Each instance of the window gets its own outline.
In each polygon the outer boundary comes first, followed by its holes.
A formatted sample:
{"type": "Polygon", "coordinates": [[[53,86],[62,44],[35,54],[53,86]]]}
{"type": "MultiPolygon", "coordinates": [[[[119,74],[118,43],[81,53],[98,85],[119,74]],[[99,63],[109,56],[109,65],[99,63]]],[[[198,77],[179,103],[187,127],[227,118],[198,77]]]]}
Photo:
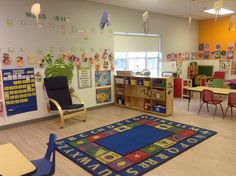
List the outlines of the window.
{"type": "Polygon", "coordinates": [[[116,52],[115,55],[115,69],[116,71],[125,70],[129,70],[135,72],[140,72],[145,69],[147,69],[151,72],[151,76],[156,76],[160,75],[162,66],[161,68],[162,61],[161,59],[162,57],[160,52],[116,52]]]}

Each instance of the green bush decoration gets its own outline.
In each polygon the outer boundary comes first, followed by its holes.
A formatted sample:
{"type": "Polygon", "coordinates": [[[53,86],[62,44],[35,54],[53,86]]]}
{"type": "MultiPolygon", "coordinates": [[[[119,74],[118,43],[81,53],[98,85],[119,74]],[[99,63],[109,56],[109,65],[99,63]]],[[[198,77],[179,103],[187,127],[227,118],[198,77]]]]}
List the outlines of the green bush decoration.
{"type": "Polygon", "coordinates": [[[63,58],[62,56],[57,59],[54,62],[53,60],[53,56],[51,54],[47,54],[44,58],[47,64],[45,71],[45,76],[46,78],[51,77],[55,77],[62,76],[66,77],[69,84],[71,84],[73,76],[73,71],[74,67],[73,63],[68,62],[68,60],[63,58]]]}

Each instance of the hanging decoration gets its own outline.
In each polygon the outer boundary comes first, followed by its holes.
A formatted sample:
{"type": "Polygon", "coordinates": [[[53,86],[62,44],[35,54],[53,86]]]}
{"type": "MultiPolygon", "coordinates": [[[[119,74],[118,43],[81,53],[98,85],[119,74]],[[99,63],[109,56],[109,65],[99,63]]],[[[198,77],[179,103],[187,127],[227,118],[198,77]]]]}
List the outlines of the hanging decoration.
{"type": "Polygon", "coordinates": [[[189,30],[191,33],[191,24],[192,20],[191,11],[192,0],[189,0],[189,15],[188,22],[189,30]]]}
{"type": "Polygon", "coordinates": [[[111,24],[110,21],[110,14],[106,11],[104,11],[102,17],[100,21],[100,31],[103,32],[103,31],[105,27],[105,26],[109,26],[111,24]]]}
{"type": "Polygon", "coordinates": [[[34,15],[35,15],[37,22],[38,26],[39,24],[39,16],[41,12],[41,8],[39,3],[36,3],[32,5],[31,9],[31,13],[34,15]]]}
{"type": "Polygon", "coordinates": [[[230,18],[228,29],[230,31],[231,31],[236,23],[236,15],[232,15],[230,18]]]}
{"type": "Polygon", "coordinates": [[[220,15],[221,8],[222,8],[224,3],[223,0],[218,0],[216,1],[215,1],[213,5],[213,9],[215,10],[215,20],[217,20],[219,15],[220,15]]]}
{"type": "Polygon", "coordinates": [[[149,33],[149,22],[148,24],[149,15],[148,11],[147,11],[143,13],[143,21],[144,31],[146,34],[149,33]]]}

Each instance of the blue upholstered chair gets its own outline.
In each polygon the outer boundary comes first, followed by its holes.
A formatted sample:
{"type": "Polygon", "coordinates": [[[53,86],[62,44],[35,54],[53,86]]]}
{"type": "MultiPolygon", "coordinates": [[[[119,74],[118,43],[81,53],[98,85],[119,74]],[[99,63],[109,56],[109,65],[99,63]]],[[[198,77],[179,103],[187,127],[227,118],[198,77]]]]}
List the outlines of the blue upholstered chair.
{"type": "Polygon", "coordinates": [[[52,176],[54,174],[55,170],[55,147],[56,137],[57,139],[56,134],[50,134],[48,146],[48,148],[44,157],[44,158],[36,160],[33,160],[32,162],[36,167],[37,168],[36,173],[33,174],[33,176],[52,176]]]}
{"type": "Polygon", "coordinates": [[[48,99],[49,100],[50,108],[51,111],[59,111],[61,123],[61,128],[65,127],[64,126],[64,120],[71,118],[79,117],[83,112],[83,120],[75,118],[78,120],[85,121],[86,121],[86,115],[87,109],[84,103],[79,97],[75,95],[74,90],[73,88],[69,89],[67,79],[66,77],[50,77],[44,79],[44,86],[46,90],[48,99]],[[72,98],[70,97],[74,97],[77,101],[81,102],[78,104],[73,104],[72,102],[72,98]]]}

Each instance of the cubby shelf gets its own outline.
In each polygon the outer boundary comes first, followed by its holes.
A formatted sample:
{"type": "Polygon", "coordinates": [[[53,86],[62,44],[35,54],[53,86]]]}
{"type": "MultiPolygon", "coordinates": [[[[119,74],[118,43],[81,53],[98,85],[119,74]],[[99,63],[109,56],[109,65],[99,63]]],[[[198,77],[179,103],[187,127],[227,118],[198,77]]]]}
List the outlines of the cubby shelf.
{"type": "Polygon", "coordinates": [[[119,106],[131,109],[133,109],[156,114],[166,116],[173,114],[173,78],[156,77],[152,77],[130,76],[115,76],[114,80],[115,88],[115,103],[119,106]]]}

